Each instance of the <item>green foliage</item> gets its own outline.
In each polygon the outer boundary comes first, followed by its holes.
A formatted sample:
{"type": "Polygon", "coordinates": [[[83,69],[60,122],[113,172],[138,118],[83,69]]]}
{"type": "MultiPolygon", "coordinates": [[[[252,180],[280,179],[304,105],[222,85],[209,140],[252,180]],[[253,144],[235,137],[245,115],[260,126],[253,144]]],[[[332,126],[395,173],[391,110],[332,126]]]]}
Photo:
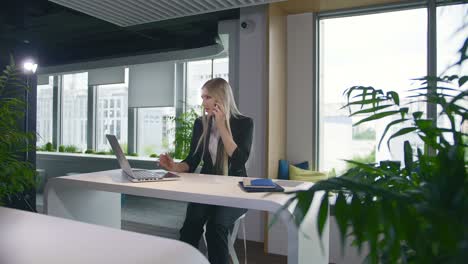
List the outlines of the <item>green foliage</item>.
{"type": "Polygon", "coordinates": [[[55,148],[54,150],[52,143],[49,142],[43,145],[44,146],[38,147],[35,149],[38,151],[42,151],[55,152],[56,150],[55,148]]]}
{"type": "Polygon", "coordinates": [[[157,158],[160,156],[158,154],[154,153],[149,156],[152,158],[157,158]]]}
{"type": "MultiPolygon", "coordinates": [[[[395,91],[385,92],[372,87],[354,86],[345,91],[347,102],[346,107],[350,108],[351,116],[364,113],[371,115],[358,121],[354,126],[392,116],[394,120],[388,123],[380,140],[379,147],[387,135],[387,147],[394,138],[409,134],[415,134],[425,145],[426,150],[419,148],[413,149],[409,141],[403,142],[404,160],[403,165],[398,161],[384,161],[377,164],[348,160],[354,167],[346,171],[341,177],[331,178],[317,183],[308,190],[293,192],[288,204],[297,200],[298,204],[294,212],[294,219],[299,225],[303,220],[312,200],[324,192],[318,215],[317,224],[320,235],[323,230],[328,210],[328,194],[336,195],[335,215],[342,243],[351,230],[356,247],[360,250],[366,242],[370,247],[370,253],[366,260],[372,263],[465,263],[468,256],[468,169],[466,157],[467,139],[466,127],[468,94],[466,87],[467,76],[452,75],[439,77],[431,76],[419,79],[421,87],[413,90],[408,99],[415,99],[413,103],[424,102],[434,105],[441,111],[439,118],[445,117],[449,122],[449,127],[439,127],[435,120],[430,119],[422,112],[411,112],[409,106],[400,106],[400,97],[395,91]]],[[[461,65],[467,58],[468,38],[460,51],[461,56],[456,65],[461,65]]]]}
{"type": "Polygon", "coordinates": [[[175,121],[176,125],[175,132],[175,139],[174,143],[175,147],[174,154],[171,156],[177,159],[185,159],[189,152],[190,148],[190,144],[192,136],[193,125],[195,121],[199,116],[194,108],[192,108],[188,111],[183,113],[177,117],[171,117],[170,119],[175,121]]]}
{"type": "Polygon", "coordinates": [[[58,149],[59,152],[65,152],[65,146],[64,145],[60,145],[58,149]]]}
{"type": "Polygon", "coordinates": [[[127,153],[129,154],[125,154],[128,156],[138,156],[138,153],[127,153]]]}
{"type": "MultiPolygon", "coordinates": [[[[367,164],[371,163],[375,163],[376,159],[376,155],[375,146],[372,151],[367,155],[363,156],[353,156],[351,160],[367,164]]],[[[346,171],[352,168],[356,167],[357,166],[353,164],[348,162],[346,166],[346,171]]]]}
{"type": "Polygon", "coordinates": [[[20,194],[26,190],[34,187],[35,183],[34,177],[36,173],[34,169],[34,165],[28,162],[22,161],[22,156],[27,152],[33,150],[34,146],[27,143],[36,141],[34,133],[27,133],[22,130],[19,120],[24,117],[26,109],[26,104],[23,98],[19,98],[18,95],[24,95],[24,91],[28,89],[21,78],[19,70],[12,59],[10,64],[6,68],[0,76],[0,204],[4,201],[20,194]]]}
{"type": "Polygon", "coordinates": [[[87,149],[86,151],[85,149],[85,154],[94,154],[95,153],[93,149],[87,149]]]}
{"type": "Polygon", "coordinates": [[[79,152],[77,147],[73,145],[68,145],[64,147],[64,152],[71,153],[75,153],[79,152]]]}
{"type": "Polygon", "coordinates": [[[54,149],[52,143],[48,142],[49,143],[46,143],[44,147],[45,151],[48,151],[51,152],[56,150],[54,149]]]}

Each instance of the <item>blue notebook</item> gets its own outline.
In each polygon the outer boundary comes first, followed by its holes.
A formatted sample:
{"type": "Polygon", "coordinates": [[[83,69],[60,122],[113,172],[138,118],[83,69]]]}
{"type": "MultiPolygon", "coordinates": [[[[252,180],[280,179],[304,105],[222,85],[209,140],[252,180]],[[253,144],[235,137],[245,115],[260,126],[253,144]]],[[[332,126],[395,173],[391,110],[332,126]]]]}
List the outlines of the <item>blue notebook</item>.
{"type": "Polygon", "coordinates": [[[272,188],[276,186],[276,184],[270,179],[261,178],[257,179],[248,178],[244,178],[243,181],[243,185],[246,187],[272,188]]]}
{"type": "Polygon", "coordinates": [[[256,179],[244,178],[244,180],[240,182],[239,183],[240,186],[244,191],[249,192],[283,192],[284,188],[275,183],[270,179],[256,179]]]}

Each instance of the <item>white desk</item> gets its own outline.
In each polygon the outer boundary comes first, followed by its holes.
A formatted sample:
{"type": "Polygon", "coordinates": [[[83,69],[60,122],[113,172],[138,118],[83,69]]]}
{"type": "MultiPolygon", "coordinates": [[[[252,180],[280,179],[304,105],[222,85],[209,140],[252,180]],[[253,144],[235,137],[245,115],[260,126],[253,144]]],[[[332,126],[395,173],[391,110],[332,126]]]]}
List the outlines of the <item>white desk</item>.
{"type": "Polygon", "coordinates": [[[176,263],[183,264],[188,263],[209,264],[207,259],[198,251],[192,247],[179,241],[109,228],[48,216],[0,207],[0,264],[28,264],[35,263],[58,264],[78,264],[87,263],[91,264],[104,263],[122,264],[133,263],[145,264],[164,263],[176,263]]]}
{"type": "MultiPolygon", "coordinates": [[[[165,199],[226,206],[266,211],[275,213],[284,205],[288,198],[286,194],[278,193],[267,195],[263,193],[246,193],[239,188],[238,183],[243,178],[211,175],[180,173],[181,181],[131,183],[121,174],[121,170],[113,170],[93,173],[54,178],[48,181],[44,195],[44,209],[47,214],[97,224],[120,228],[121,212],[120,193],[165,199]]],[[[296,226],[291,220],[291,214],[289,210],[285,210],[280,216],[282,221],[286,224],[288,231],[288,264],[305,263],[328,263],[328,222],[323,233],[322,243],[319,238],[316,226],[316,220],[321,197],[315,197],[308,213],[299,233],[296,226]]],[[[310,186],[307,182],[302,187],[310,186]]]]}

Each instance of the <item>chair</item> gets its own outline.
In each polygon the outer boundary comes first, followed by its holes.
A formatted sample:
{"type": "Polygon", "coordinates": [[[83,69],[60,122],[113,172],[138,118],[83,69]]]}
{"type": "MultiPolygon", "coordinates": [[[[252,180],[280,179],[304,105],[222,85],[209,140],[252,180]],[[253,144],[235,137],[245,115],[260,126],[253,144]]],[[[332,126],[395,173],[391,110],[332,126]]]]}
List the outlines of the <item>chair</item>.
{"type": "MultiPolygon", "coordinates": [[[[239,264],[239,262],[234,246],[235,242],[237,238],[237,235],[240,224],[242,224],[243,233],[244,247],[244,258],[245,262],[243,263],[247,264],[246,240],[245,231],[245,214],[243,214],[235,221],[233,229],[228,238],[228,248],[232,263],[235,264],[239,264]]],[[[205,255],[208,256],[207,243],[205,234],[206,232],[206,223],[204,227],[204,232],[202,238],[203,243],[201,243],[201,247],[203,252],[205,252],[205,255]]]]}

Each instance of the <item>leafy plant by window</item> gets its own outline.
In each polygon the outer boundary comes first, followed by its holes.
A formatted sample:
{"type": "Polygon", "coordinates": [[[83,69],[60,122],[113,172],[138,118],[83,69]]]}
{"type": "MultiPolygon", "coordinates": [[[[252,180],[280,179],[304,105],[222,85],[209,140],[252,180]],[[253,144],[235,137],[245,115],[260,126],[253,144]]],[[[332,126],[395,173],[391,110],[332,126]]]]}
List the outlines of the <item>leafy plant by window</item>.
{"type": "Polygon", "coordinates": [[[175,147],[173,157],[177,159],[185,159],[189,153],[192,134],[193,125],[195,121],[199,116],[197,113],[195,108],[191,108],[191,109],[183,113],[179,116],[169,118],[174,121],[176,125],[175,132],[175,138],[174,143],[175,147]]]}
{"type": "MultiPolygon", "coordinates": [[[[369,164],[375,163],[376,159],[376,155],[375,146],[372,151],[367,155],[363,156],[353,156],[351,160],[362,163],[369,164]]],[[[351,163],[347,163],[346,166],[346,171],[352,168],[356,167],[356,165],[351,163]]]]}
{"type": "Polygon", "coordinates": [[[26,161],[22,161],[25,153],[31,151],[34,146],[27,143],[36,142],[34,133],[24,132],[21,127],[18,121],[24,117],[26,109],[26,103],[23,98],[19,98],[18,95],[24,95],[24,91],[28,89],[21,77],[19,71],[12,58],[10,63],[0,76],[0,204],[6,200],[10,199],[29,189],[33,188],[35,184],[34,178],[35,174],[34,165],[26,161]]]}
{"type": "Polygon", "coordinates": [[[56,150],[54,149],[52,143],[48,142],[49,143],[46,143],[44,147],[45,149],[45,151],[48,151],[51,152],[56,150]]]}
{"type": "Polygon", "coordinates": [[[76,146],[72,145],[66,145],[64,148],[64,152],[73,153],[81,153],[76,146]]]}
{"type": "Polygon", "coordinates": [[[50,142],[49,142],[45,144],[41,147],[37,147],[36,150],[39,151],[55,152],[57,150],[52,146],[54,145],[50,142]]]}
{"type": "MultiPolygon", "coordinates": [[[[425,144],[426,150],[419,148],[415,151],[408,140],[403,143],[404,157],[403,165],[400,161],[383,161],[378,164],[369,164],[352,160],[346,161],[356,166],[348,170],[341,176],[318,182],[306,191],[292,192],[293,196],[288,203],[298,202],[294,212],[296,223],[301,224],[315,196],[321,200],[317,222],[319,234],[323,232],[329,209],[329,194],[335,194],[335,216],[341,238],[342,245],[350,231],[359,250],[365,244],[369,244],[370,250],[367,260],[373,263],[465,263],[468,256],[468,186],[466,150],[467,146],[467,114],[468,91],[466,87],[468,76],[451,75],[438,77],[431,76],[419,79],[421,86],[411,91],[409,98],[416,100],[411,103],[424,102],[442,109],[438,118],[445,118],[450,121],[447,127],[438,126],[437,122],[420,111],[411,111],[409,105],[401,105],[400,95],[393,91],[386,92],[372,87],[356,86],[346,90],[347,103],[345,107],[352,109],[350,116],[362,114],[371,114],[353,125],[357,125],[389,117],[395,118],[387,124],[380,141],[379,147],[387,136],[387,147],[394,138],[413,133],[425,144]]],[[[463,47],[459,50],[460,58],[455,65],[461,67],[462,63],[467,60],[468,40],[466,37],[463,47]]]]}

